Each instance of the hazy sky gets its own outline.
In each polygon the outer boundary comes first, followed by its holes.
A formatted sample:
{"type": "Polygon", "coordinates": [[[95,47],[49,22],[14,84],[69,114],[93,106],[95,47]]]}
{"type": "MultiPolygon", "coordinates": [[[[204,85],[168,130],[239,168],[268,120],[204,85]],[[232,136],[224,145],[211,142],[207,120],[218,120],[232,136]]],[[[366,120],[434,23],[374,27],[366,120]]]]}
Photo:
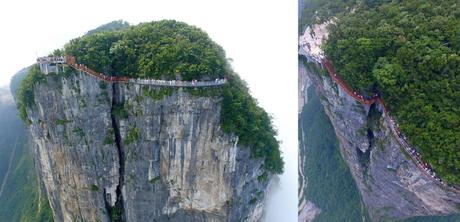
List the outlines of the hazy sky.
{"type": "Polygon", "coordinates": [[[60,48],[71,39],[82,35],[87,31],[114,20],[122,19],[133,24],[163,19],[175,19],[197,26],[208,32],[212,39],[225,48],[228,57],[233,59],[233,67],[248,83],[253,96],[257,98],[259,102],[274,118],[274,122],[279,132],[279,139],[283,142],[282,147],[286,164],[286,173],[281,176],[282,190],[274,194],[268,208],[268,221],[297,221],[297,69],[297,0],[188,0],[142,1],[138,0],[122,1],[91,1],[87,0],[71,1],[43,0],[37,1],[15,0],[13,1],[0,1],[0,26],[2,30],[0,37],[0,86],[8,85],[12,75],[24,67],[33,64],[37,56],[44,56],[55,49],[60,48]]]}

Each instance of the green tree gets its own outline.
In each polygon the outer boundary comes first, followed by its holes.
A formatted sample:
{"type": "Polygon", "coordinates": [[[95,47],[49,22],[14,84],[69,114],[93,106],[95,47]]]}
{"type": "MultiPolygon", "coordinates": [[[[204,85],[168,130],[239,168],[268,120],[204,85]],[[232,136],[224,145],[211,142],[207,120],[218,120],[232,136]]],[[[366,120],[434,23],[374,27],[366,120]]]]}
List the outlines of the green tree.
{"type": "MultiPolygon", "coordinates": [[[[386,104],[399,123],[403,132],[414,146],[422,153],[423,158],[429,162],[441,177],[452,183],[460,184],[460,167],[458,163],[460,156],[460,126],[458,122],[460,115],[460,77],[460,41],[458,37],[460,32],[459,6],[457,0],[429,1],[407,0],[409,1],[366,1],[350,6],[355,9],[353,13],[347,13],[349,9],[342,8],[340,12],[328,14],[328,17],[337,16],[337,23],[330,27],[330,35],[324,46],[326,56],[333,61],[335,69],[352,88],[366,95],[372,95],[376,90],[380,92],[386,104]]],[[[309,10],[320,11],[329,10],[327,2],[309,10]]],[[[336,1],[324,1],[332,3],[336,1]]]]}

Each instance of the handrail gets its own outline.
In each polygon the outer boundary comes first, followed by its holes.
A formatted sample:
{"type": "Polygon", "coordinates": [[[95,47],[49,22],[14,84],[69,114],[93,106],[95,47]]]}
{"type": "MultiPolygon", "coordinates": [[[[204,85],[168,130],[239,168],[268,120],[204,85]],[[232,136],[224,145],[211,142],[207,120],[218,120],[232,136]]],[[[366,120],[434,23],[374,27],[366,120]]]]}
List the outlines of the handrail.
{"type": "Polygon", "coordinates": [[[398,142],[404,149],[420,170],[427,176],[432,178],[437,184],[442,186],[460,195],[460,190],[453,185],[448,184],[440,179],[432,169],[431,165],[425,162],[421,159],[421,155],[415,150],[417,149],[411,147],[407,141],[406,137],[402,135],[399,126],[393,118],[389,114],[389,112],[385,105],[383,101],[378,94],[374,94],[371,98],[367,98],[363,96],[356,91],[352,90],[347,83],[343,81],[339,74],[335,73],[331,63],[328,59],[322,59],[321,63],[326,69],[329,75],[334,81],[337,84],[341,87],[343,91],[353,98],[359,102],[364,105],[369,106],[375,103],[381,106],[385,114],[388,118],[385,119],[389,125],[391,130],[393,134],[397,139],[398,142]]]}
{"type": "Polygon", "coordinates": [[[97,78],[103,81],[114,83],[130,83],[142,85],[166,86],[169,87],[207,87],[220,86],[225,84],[228,82],[226,78],[222,79],[216,79],[213,81],[199,81],[195,80],[191,81],[169,80],[151,79],[146,79],[134,78],[115,76],[111,76],[101,73],[95,71],[82,64],[78,64],[74,56],[62,56],[60,57],[41,57],[37,59],[37,62],[41,64],[44,63],[54,63],[67,64],[73,68],[89,75],[97,78]]]}

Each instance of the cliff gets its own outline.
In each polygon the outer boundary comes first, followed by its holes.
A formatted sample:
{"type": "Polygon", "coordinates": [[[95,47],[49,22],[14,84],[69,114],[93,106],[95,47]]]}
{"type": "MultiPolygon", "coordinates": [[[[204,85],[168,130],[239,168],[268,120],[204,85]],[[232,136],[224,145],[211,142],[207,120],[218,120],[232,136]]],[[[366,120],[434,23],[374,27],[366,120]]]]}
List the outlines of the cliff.
{"type": "Polygon", "coordinates": [[[33,87],[34,98],[33,105],[27,108],[27,116],[31,122],[30,131],[33,141],[36,162],[47,192],[56,221],[214,221],[261,221],[264,201],[273,174],[265,173],[262,159],[251,158],[251,149],[239,145],[237,136],[224,133],[220,124],[222,99],[220,94],[205,93],[205,89],[199,93],[189,90],[135,85],[131,83],[105,83],[84,73],[71,73],[64,76],[50,75],[33,87]]]}
{"type": "Polygon", "coordinates": [[[20,222],[27,221],[53,221],[51,210],[46,197],[42,188],[42,184],[38,179],[33,160],[28,138],[28,134],[24,125],[19,118],[15,104],[16,96],[16,90],[20,81],[27,73],[27,68],[16,73],[11,80],[9,87],[0,87],[0,204],[0,221],[16,221],[20,222]]]}
{"type": "MultiPolygon", "coordinates": [[[[315,93],[314,86],[307,86],[303,94],[308,99],[299,115],[299,177],[301,184],[299,195],[299,221],[314,221],[318,222],[325,221],[369,221],[368,213],[361,200],[358,189],[349,168],[341,156],[338,140],[331,122],[327,116],[322,105],[321,105],[319,96],[315,93]]],[[[300,67],[299,72],[306,72],[304,68],[300,67]]]]}
{"type": "MultiPolygon", "coordinates": [[[[301,47],[300,54],[307,57],[300,59],[306,64],[307,72],[299,72],[303,81],[302,86],[303,91],[309,85],[313,85],[320,98],[327,115],[331,121],[340,144],[341,154],[349,167],[358,187],[362,199],[368,210],[371,217],[374,221],[386,220],[397,220],[415,216],[432,215],[442,215],[459,213],[460,195],[440,185],[420,170],[407,154],[394,136],[388,123],[389,115],[382,113],[382,108],[377,105],[365,106],[358,102],[342,90],[324,71],[318,62],[324,54],[311,48],[318,49],[317,44],[327,38],[327,34],[323,28],[324,24],[307,30],[301,38],[301,47]]],[[[300,101],[308,101],[308,99],[302,99],[306,94],[299,94],[300,101]]]]}

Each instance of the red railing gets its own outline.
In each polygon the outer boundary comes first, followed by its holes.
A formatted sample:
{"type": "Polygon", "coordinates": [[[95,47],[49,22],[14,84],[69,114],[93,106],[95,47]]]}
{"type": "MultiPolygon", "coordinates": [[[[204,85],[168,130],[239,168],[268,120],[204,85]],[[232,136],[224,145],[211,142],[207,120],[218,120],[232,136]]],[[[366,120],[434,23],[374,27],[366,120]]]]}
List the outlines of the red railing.
{"type": "Polygon", "coordinates": [[[77,70],[84,72],[97,78],[104,81],[111,82],[120,82],[125,83],[129,81],[129,78],[125,77],[109,76],[106,75],[102,73],[99,73],[81,64],[76,63],[76,61],[75,57],[71,56],[66,56],[66,63],[70,66],[77,70]]]}
{"type": "Polygon", "coordinates": [[[390,127],[393,134],[397,139],[398,143],[401,145],[411,158],[419,169],[427,176],[432,178],[436,183],[460,195],[460,190],[452,185],[450,185],[444,182],[438,177],[437,177],[432,169],[432,167],[421,159],[421,155],[413,148],[409,144],[406,139],[401,133],[399,126],[393,118],[389,114],[388,110],[384,104],[383,100],[380,98],[378,94],[374,94],[372,98],[367,98],[363,96],[356,91],[351,88],[348,84],[342,80],[339,74],[335,73],[332,65],[330,61],[326,59],[322,59],[321,62],[328,72],[329,76],[334,80],[334,82],[340,86],[344,92],[359,102],[364,105],[369,106],[373,104],[379,104],[382,108],[384,112],[388,117],[386,120],[390,127]]]}
{"type": "Polygon", "coordinates": [[[195,80],[187,82],[188,81],[172,80],[167,80],[145,79],[138,79],[125,77],[111,76],[106,75],[102,73],[99,73],[89,68],[82,64],[78,64],[75,57],[71,56],[66,56],[64,62],[75,69],[95,77],[101,80],[109,82],[114,82],[127,83],[129,82],[137,84],[146,85],[164,86],[175,87],[206,87],[219,86],[227,83],[228,82],[226,78],[222,79],[216,79],[213,81],[199,81],[195,80]]]}
{"type": "Polygon", "coordinates": [[[339,75],[335,73],[332,66],[330,61],[325,59],[322,60],[322,65],[326,68],[331,78],[339,85],[340,85],[345,92],[356,100],[363,104],[368,106],[373,104],[379,100],[379,99],[378,95],[374,95],[371,99],[366,98],[360,94],[356,91],[352,90],[347,83],[343,81],[339,75]]]}

